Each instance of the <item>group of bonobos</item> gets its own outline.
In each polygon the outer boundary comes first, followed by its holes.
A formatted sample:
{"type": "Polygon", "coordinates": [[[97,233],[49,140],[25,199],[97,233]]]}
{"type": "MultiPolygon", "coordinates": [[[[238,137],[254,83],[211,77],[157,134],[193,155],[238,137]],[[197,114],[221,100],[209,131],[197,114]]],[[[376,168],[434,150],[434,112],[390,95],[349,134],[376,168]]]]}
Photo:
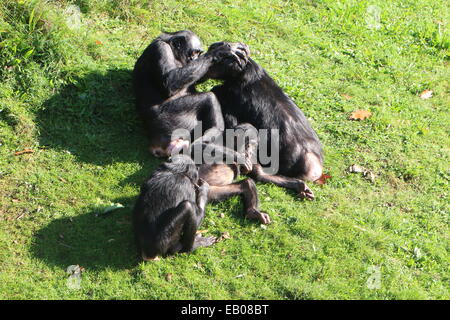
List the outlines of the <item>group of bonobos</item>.
{"type": "Polygon", "coordinates": [[[149,260],[214,244],[218,238],[201,236],[197,231],[205,216],[205,206],[210,201],[220,201],[239,194],[243,198],[245,218],[257,220],[264,224],[270,223],[270,216],[260,210],[255,182],[272,183],[295,191],[300,198],[311,200],[315,197],[303,180],[314,181],[322,176],[323,155],[320,140],[303,113],[266,72],[263,68],[250,58],[249,46],[239,42],[218,42],[213,44],[204,52],[199,38],[192,31],[184,30],[172,33],[164,32],[151,42],[138,59],[133,70],[133,82],[137,111],[145,127],[150,143],[150,150],[154,156],[168,158],[166,162],[162,163],[143,184],[133,211],[133,225],[137,243],[143,260],[149,260]],[[268,141],[262,141],[253,133],[261,129],[278,129],[279,167],[277,174],[269,174],[256,158],[258,146],[268,141]],[[193,161],[193,153],[195,148],[208,148],[234,161],[211,163],[197,163],[193,161]],[[225,129],[235,129],[244,134],[244,143],[241,147],[229,148],[222,143],[225,129]],[[180,128],[192,133],[200,124],[202,129],[202,136],[192,140],[174,136],[174,131],[180,128]],[[221,84],[216,86],[209,92],[196,92],[195,85],[209,79],[222,80],[221,84]],[[245,174],[248,178],[234,182],[239,174],[245,174]]]}

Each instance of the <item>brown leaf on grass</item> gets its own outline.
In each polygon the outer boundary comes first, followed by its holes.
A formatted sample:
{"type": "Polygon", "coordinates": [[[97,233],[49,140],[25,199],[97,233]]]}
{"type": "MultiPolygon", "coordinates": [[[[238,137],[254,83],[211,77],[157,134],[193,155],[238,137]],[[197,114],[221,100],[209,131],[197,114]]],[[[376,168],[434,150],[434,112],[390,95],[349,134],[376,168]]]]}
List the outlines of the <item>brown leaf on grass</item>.
{"type": "Polygon", "coordinates": [[[343,93],[341,95],[345,100],[349,100],[353,98],[353,97],[347,94],[343,93]]]}
{"type": "Polygon", "coordinates": [[[166,273],[166,281],[170,282],[172,280],[173,274],[172,273],[168,273],[167,275],[166,273]]]}
{"type": "Polygon", "coordinates": [[[31,148],[28,148],[24,149],[25,150],[15,152],[14,155],[16,156],[29,153],[34,153],[34,150],[30,149],[31,148]]]}
{"type": "Polygon", "coordinates": [[[432,97],[433,96],[433,92],[434,91],[426,89],[428,90],[424,90],[419,96],[421,99],[428,99],[432,97]]]}
{"type": "Polygon", "coordinates": [[[208,230],[206,229],[204,230],[198,230],[197,229],[196,234],[200,234],[208,232],[208,230]]]}
{"type": "Polygon", "coordinates": [[[368,118],[373,114],[369,111],[365,110],[357,110],[353,112],[352,112],[350,116],[349,117],[350,120],[363,120],[368,118]]]}
{"type": "Polygon", "coordinates": [[[320,178],[314,181],[314,183],[321,185],[325,184],[327,180],[333,178],[330,175],[323,173],[320,178]]]}
{"type": "Polygon", "coordinates": [[[94,42],[98,45],[102,45],[103,43],[101,41],[97,40],[94,42]]]}

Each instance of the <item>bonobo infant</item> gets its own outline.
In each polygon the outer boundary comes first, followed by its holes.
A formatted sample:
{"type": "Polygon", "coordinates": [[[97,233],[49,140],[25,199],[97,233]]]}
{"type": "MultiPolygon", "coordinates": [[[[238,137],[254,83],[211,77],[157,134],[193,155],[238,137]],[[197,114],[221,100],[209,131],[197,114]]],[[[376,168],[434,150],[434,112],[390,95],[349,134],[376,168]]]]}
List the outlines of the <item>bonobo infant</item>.
{"type": "MultiPolygon", "coordinates": [[[[133,212],[133,223],[137,242],[144,260],[151,260],[160,255],[163,256],[180,252],[189,252],[200,246],[209,246],[216,242],[215,237],[206,237],[196,236],[196,232],[204,217],[205,204],[209,201],[221,201],[238,194],[243,198],[245,218],[254,219],[266,224],[270,223],[270,217],[259,209],[259,202],[255,182],[250,178],[233,182],[241,170],[251,170],[252,165],[250,161],[257,147],[257,141],[252,133],[253,127],[247,124],[242,124],[236,127],[242,135],[244,144],[237,150],[230,149],[215,141],[222,133],[216,128],[209,129],[204,135],[187,146],[189,156],[181,154],[173,155],[170,160],[159,166],[141,187],[141,192],[133,212]],[[195,157],[196,149],[205,154],[214,154],[213,162],[206,161],[196,165],[191,157],[195,157]],[[223,163],[224,159],[231,159],[231,163],[223,163]]],[[[176,148],[185,143],[182,139],[177,139],[176,148]]]]}
{"type": "Polygon", "coordinates": [[[152,260],[159,256],[163,256],[180,252],[189,252],[200,246],[210,246],[217,240],[213,237],[203,237],[195,234],[203,220],[208,196],[209,185],[199,178],[198,170],[192,159],[184,155],[177,155],[158,167],[141,187],[141,191],[133,211],[133,224],[136,238],[143,260],[152,260]]]}

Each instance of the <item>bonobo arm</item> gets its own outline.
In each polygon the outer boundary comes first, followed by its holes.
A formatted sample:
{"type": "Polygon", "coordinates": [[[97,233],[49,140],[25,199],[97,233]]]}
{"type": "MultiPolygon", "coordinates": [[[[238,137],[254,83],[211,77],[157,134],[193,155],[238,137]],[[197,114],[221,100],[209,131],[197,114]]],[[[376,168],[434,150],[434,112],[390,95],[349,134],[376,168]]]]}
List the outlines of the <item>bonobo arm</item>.
{"type": "Polygon", "coordinates": [[[202,55],[198,58],[181,67],[177,66],[175,57],[169,44],[162,41],[160,41],[158,45],[159,53],[158,70],[162,76],[162,80],[163,86],[169,97],[174,95],[181,90],[190,86],[195,83],[205,75],[214,60],[213,55],[208,53],[202,55]]]}
{"type": "MultiPolygon", "coordinates": [[[[221,161],[230,160],[234,163],[241,164],[250,171],[252,167],[251,160],[246,158],[245,154],[236,151],[225,146],[224,145],[223,137],[223,133],[216,128],[211,128],[207,130],[203,136],[193,141],[190,147],[190,154],[193,159],[195,159],[195,153],[199,152],[201,153],[205,152],[207,156],[208,155],[212,155],[213,160],[219,161],[216,163],[220,163],[221,161]]],[[[209,159],[203,159],[204,161],[209,159]]]]}

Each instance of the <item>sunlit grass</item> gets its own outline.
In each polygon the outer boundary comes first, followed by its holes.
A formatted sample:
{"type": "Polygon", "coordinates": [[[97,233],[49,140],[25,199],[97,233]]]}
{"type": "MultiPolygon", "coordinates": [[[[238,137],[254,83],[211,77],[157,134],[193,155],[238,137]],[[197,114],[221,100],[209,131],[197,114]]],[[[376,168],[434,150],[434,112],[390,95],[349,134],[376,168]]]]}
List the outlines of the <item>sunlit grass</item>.
{"type": "MultiPolygon", "coordinates": [[[[33,1],[3,0],[0,7],[0,298],[99,299],[408,299],[448,299],[449,230],[448,226],[449,164],[449,10],[446,1],[207,1],[155,1],[123,0],[33,1]],[[149,42],[163,30],[172,31],[189,28],[199,35],[206,46],[221,39],[249,43],[252,55],[303,109],[324,144],[326,172],[333,176],[325,186],[311,185],[318,199],[312,202],[300,202],[293,193],[270,185],[258,185],[263,210],[269,213],[275,222],[266,228],[242,218],[242,206],[238,198],[207,207],[207,217],[201,228],[213,236],[228,231],[232,238],[194,253],[145,264],[138,261],[131,232],[130,213],[141,184],[159,162],[148,153],[146,139],[135,116],[130,80],[134,62],[149,42]],[[78,264],[84,268],[80,290],[68,289],[66,267],[78,264]],[[346,169],[355,163],[375,173],[374,183],[346,169]],[[350,112],[360,109],[372,111],[372,117],[363,121],[348,121],[350,112]],[[380,272],[380,286],[372,289],[366,284],[376,266],[380,272]],[[120,203],[126,208],[102,214],[111,203],[120,203]],[[423,101],[418,95],[425,89],[433,90],[433,97],[423,101]],[[35,153],[14,156],[15,151],[31,148],[35,153]],[[372,14],[379,11],[379,21],[372,14]]],[[[200,87],[206,91],[213,85],[210,81],[200,87]]]]}

